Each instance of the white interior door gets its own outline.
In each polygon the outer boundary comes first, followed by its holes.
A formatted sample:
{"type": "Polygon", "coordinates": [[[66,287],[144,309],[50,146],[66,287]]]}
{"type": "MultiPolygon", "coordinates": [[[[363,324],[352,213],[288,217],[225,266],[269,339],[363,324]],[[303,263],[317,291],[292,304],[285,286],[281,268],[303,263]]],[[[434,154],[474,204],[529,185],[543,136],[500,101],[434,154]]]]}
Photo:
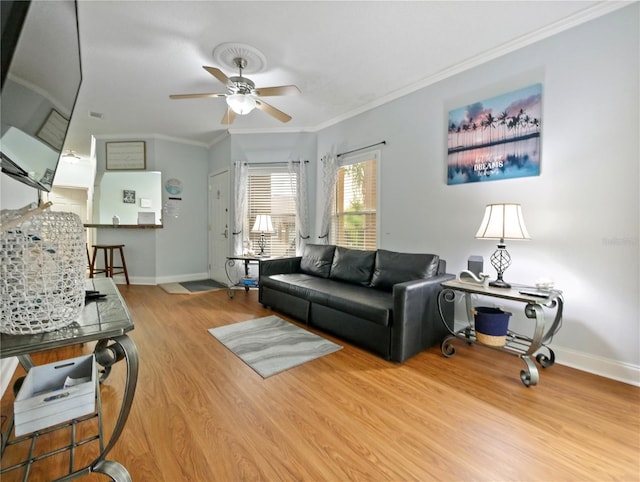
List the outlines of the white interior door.
{"type": "Polygon", "coordinates": [[[230,233],[229,218],[229,172],[225,171],[217,174],[210,174],[209,180],[209,274],[212,279],[222,283],[227,283],[228,281],[225,270],[225,265],[228,254],[230,233]]]}
{"type": "MultiPolygon", "coordinates": [[[[52,202],[51,211],[66,212],[71,212],[77,214],[81,219],[84,224],[89,223],[88,214],[88,189],[84,188],[70,188],[54,186],[50,192],[45,196],[47,200],[52,202]]],[[[91,229],[87,229],[87,245],[92,246],[91,229]]]]}
{"type": "Polygon", "coordinates": [[[84,224],[88,222],[87,211],[88,190],[84,188],[73,188],[53,187],[52,191],[47,194],[47,199],[53,203],[51,209],[53,211],[70,212],[78,214],[84,224]]]}

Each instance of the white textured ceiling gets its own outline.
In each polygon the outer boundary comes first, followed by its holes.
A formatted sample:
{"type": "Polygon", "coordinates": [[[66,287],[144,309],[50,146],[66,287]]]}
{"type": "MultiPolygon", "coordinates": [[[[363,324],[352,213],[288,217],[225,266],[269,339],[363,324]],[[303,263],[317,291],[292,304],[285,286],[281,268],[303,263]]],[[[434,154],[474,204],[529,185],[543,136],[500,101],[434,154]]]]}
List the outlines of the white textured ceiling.
{"type": "Polygon", "coordinates": [[[266,99],[270,104],[294,117],[286,125],[258,110],[236,118],[230,132],[270,132],[316,130],[486,60],[620,7],[618,2],[568,1],[286,1],[78,1],[83,73],[83,81],[65,146],[84,157],[90,156],[90,136],[121,138],[156,135],[209,145],[224,134],[228,128],[220,123],[227,107],[223,99],[170,100],[169,94],[209,92],[225,92],[224,87],[201,67],[205,65],[221,68],[229,77],[238,73],[216,64],[212,51],[220,43],[235,42],[251,45],[263,53],[267,63],[261,72],[248,75],[258,87],[295,84],[302,90],[301,95],[266,99]],[[89,112],[100,112],[104,119],[91,118],[89,112]]]}

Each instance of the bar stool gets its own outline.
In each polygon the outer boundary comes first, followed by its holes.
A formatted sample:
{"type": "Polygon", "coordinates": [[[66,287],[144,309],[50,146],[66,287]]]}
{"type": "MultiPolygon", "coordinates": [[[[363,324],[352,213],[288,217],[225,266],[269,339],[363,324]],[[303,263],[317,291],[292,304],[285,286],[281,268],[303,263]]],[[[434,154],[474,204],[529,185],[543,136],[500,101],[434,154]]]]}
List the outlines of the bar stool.
{"type": "Polygon", "coordinates": [[[113,277],[114,274],[125,274],[126,284],[130,284],[123,250],[124,244],[114,245],[103,245],[99,244],[97,245],[92,245],[93,249],[93,254],[90,267],[90,278],[94,278],[94,274],[105,273],[106,277],[113,277]],[[95,268],[95,266],[98,250],[102,250],[104,254],[104,269],[95,268]],[[115,250],[119,250],[122,266],[114,266],[114,262],[113,259],[115,250]],[[120,269],[120,271],[114,271],[114,269],[120,269]]]}
{"type": "Polygon", "coordinates": [[[91,273],[91,269],[92,263],[91,256],[88,248],[88,244],[85,243],[87,259],[88,261],[87,268],[91,273]]]}

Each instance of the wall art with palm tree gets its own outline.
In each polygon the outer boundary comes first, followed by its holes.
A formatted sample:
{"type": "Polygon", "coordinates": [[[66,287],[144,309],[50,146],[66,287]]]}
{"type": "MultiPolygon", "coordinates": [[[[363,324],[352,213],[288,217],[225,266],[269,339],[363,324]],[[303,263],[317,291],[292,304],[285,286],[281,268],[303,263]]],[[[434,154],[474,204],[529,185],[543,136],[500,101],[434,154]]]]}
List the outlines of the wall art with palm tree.
{"type": "Polygon", "coordinates": [[[517,178],[540,175],[541,110],[542,84],[533,85],[449,111],[448,128],[448,162],[447,181],[449,185],[517,178]]]}

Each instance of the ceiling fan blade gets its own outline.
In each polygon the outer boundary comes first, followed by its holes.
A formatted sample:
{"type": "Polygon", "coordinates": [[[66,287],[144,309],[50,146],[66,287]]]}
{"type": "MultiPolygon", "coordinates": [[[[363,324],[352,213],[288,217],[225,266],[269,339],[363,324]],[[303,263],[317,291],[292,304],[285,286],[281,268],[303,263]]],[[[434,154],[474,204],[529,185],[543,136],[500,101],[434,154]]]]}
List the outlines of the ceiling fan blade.
{"type": "Polygon", "coordinates": [[[168,96],[172,99],[183,99],[204,98],[210,98],[225,97],[227,94],[213,93],[198,93],[194,94],[175,94],[168,96]]]}
{"type": "Polygon", "coordinates": [[[226,112],[222,119],[221,124],[228,125],[232,124],[235,120],[236,114],[234,111],[229,108],[227,108],[226,112]]]}
{"type": "Polygon", "coordinates": [[[225,85],[226,85],[230,84],[230,80],[220,69],[213,67],[203,66],[204,69],[212,75],[218,80],[225,85]]]}
{"type": "Polygon", "coordinates": [[[256,99],[256,107],[266,113],[285,123],[291,120],[292,117],[259,99],[256,99]]]}
{"type": "Polygon", "coordinates": [[[301,93],[300,89],[294,85],[284,85],[286,86],[281,86],[260,88],[255,91],[258,96],[273,96],[292,95],[296,95],[301,93]]]}

